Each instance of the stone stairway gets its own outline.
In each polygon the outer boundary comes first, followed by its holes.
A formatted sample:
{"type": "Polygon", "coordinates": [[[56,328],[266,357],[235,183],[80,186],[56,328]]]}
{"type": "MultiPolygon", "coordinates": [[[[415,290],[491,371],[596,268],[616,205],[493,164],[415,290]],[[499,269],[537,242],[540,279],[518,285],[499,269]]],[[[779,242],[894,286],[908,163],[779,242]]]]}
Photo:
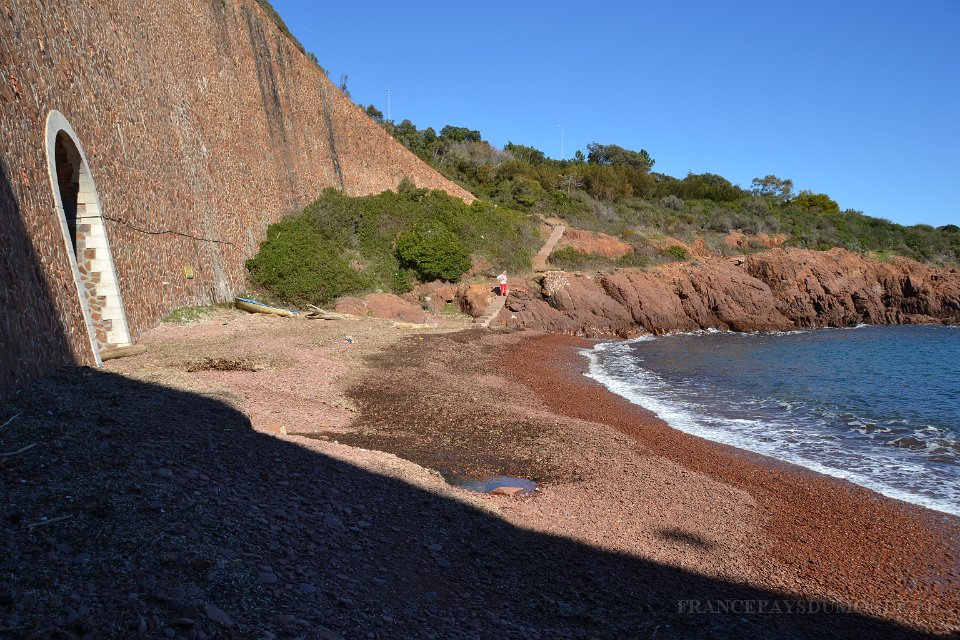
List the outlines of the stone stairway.
{"type": "Polygon", "coordinates": [[[554,227],[547,241],[533,259],[533,267],[535,272],[542,272],[547,270],[547,261],[563,234],[565,230],[565,226],[559,225],[554,227]]]}
{"type": "Polygon", "coordinates": [[[507,297],[497,295],[493,301],[487,307],[482,315],[476,318],[473,323],[474,327],[488,328],[492,321],[504,307],[507,297]]]}

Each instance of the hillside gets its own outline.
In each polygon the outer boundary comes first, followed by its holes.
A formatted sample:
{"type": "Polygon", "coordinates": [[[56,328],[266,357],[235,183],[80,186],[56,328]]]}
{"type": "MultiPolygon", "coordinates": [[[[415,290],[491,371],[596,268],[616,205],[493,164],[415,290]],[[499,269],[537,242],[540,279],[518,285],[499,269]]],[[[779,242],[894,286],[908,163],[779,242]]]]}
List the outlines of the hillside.
{"type": "Polygon", "coordinates": [[[576,227],[615,235],[631,243],[638,252],[656,259],[660,252],[650,246],[652,238],[668,235],[692,244],[700,240],[717,254],[724,254],[724,237],[732,231],[745,234],[741,249],[746,252],[768,248],[762,234],[784,234],[784,246],[822,250],[838,247],[862,254],[873,254],[883,261],[896,254],[934,265],[953,265],[960,262],[960,227],[950,224],[937,228],[927,225],[904,226],[851,209],[844,209],[828,195],[806,191],[795,192],[792,180],[771,175],[755,178],[748,189],[712,173],[692,174],[679,178],[653,171],[655,161],[646,150],[634,151],[612,144],[590,144],[586,156],[579,150],[573,160],[551,160],[539,149],[510,143],[499,149],[484,140],[479,131],[448,125],[437,132],[432,128],[420,129],[408,120],[398,123],[384,120],[380,111],[368,105],[366,112],[406,147],[451,180],[478,196],[504,206],[561,218],[576,227]]]}

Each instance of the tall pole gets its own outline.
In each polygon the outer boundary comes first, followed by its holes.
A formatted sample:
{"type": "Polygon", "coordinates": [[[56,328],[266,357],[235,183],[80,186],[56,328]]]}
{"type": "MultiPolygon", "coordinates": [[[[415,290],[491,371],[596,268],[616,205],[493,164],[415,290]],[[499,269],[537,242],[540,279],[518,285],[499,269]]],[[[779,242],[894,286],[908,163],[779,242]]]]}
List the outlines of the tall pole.
{"type": "Polygon", "coordinates": [[[564,132],[563,127],[561,124],[557,124],[557,125],[560,129],[561,149],[560,160],[564,160],[564,132]]]}
{"type": "Polygon", "coordinates": [[[390,90],[386,89],[387,96],[388,102],[388,115],[387,120],[390,121],[392,120],[391,107],[391,101],[390,90]]]}

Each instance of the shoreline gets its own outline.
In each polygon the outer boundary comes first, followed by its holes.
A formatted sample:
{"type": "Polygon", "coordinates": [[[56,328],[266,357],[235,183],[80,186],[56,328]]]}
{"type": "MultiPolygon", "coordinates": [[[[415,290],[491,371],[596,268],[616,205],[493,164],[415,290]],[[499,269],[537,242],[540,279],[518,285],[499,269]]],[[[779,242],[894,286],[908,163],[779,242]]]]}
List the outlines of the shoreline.
{"type": "MultiPolygon", "coordinates": [[[[612,390],[608,383],[620,383],[616,378],[611,379],[600,369],[598,378],[591,369],[596,363],[593,354],[596,348],[603,344],[612,345],[619,343],[666,338],[673,336],[690,337],[721,335],[728,333],[714,330],[688,332],[675,332],[656,336],[648,334],[628,339],[593,339],[589,347],[590,354],[580,352],[588,361],[588,365],[581,374],[620,396],[654,414],[676,430],[718,444],[731,446],[738,450],[762,456],[772,464],[783,463],[791,467],[840,480],[900,502],[960,519],[960,511],[952,501],[943,497],[930,498],[925,503],[922,496],[883,482],[877,482],[860,474],[845,474],[842,468],[809,461],[802,457],[798,460],[759,448],[748,440],[741,444],[712,438],[709,433],[703,433],[673,424],[670,417],[663,418],[654,410],[643,406],[643,399],[631,399],[629,393],[621,394],[612,390]]],[[[883,331],[902,328],[906,325],[874,325],[862,323],[851,327],[828,327],[786,331],[761,331],[732,335],[765,337],[867,329],[883,331]]],[[[960,326],[944,325],[915,325],[914,328],[922,330],[929,327],[955,329],[960,326]]],[[[665,407],[668,412],[673,408],[669,404],[665,407]]]]}
{"type": "Polygon", "coordinates": [[[192,326],[162,325],[145,337],[146,353],[110,362],[104,370],[67,369],[18,397],[20,416],[4,433],[4,452],[26,448],[0,479],[28,526],[0,518],[0,539],[7,537],[16,553],[5,566],[15,602],[38,588],[30,576],[60,576],[42,586],[31,610],[0,611],[0,624],[69,626],[71,592],[84,598],[79,624],[122,638],[120,630],[145,627],[156,632],[185,617],[208,632],[227,616],[239,625],[285,637],[309,628],[370,637],[518,638],[729,637],[812,637],[917,638],[954,631],[960,624],[955,522],[772,459],[686,435],[580,374],[587,365],[577,351],[593,342],[568,336],[468,329],[463,318],[445,319],[440,328],[420,328],[372,318],[318,323],[222,310],[192,326]],[[440,473],[526,477],[539,483],[534,496],[477,494],[445,483],[440,473]],[[119,611],[110,598],[118,586],[131,597],[119,611]],[[108,464],[90,464],[91,445],[108,464]],[[65,564],[49,565],[51,544],[65,564]],[[51,516],[40,537],[30,531],[51,516]],[[144,540],[167,540],[142,552],[144,540]]]}
{"type": "Polygon", "coordinates": [[[959,624],[957,586],[960,582],[960,517],[897,500],[847,481],[778,459],[711,441],[677,430],[650,411],[610,391],[600,383],[584,375],[589,369],[581,350],[596,344],[598,340],[546,334],[523,338],[514,348],[515,357],[497,367],[502,375],[531,389],[551,410],[563,416],[603,423],[626,435],[656,455],[724,483],[743,489],[755,498],[765,513],[764,532],[769,538],[767,547],[778,560],[795,570],[798,583],[819,588],[831,595],[843,594],[858,584],[859,602],[900,602],[919,611],[932,607],[959,624]],[[928,584],[926,589],[908,591],[905,584],[928,584]]]}

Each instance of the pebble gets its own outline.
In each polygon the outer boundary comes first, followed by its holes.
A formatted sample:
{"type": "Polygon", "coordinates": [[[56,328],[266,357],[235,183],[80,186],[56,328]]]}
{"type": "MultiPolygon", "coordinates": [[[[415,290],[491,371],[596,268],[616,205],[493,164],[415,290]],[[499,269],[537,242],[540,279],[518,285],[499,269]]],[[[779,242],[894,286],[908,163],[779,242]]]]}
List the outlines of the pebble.
{"type": "Polygon", "coordinates": [[[228,628],[232,627],[234,623],[226,613],[217,606],[207,603],[204,607],[203,611],[205,616],[212,622],[222,627],[228,628]]]}
{"type": "Polygon", "coordinates": [[[169,479],[173,477],[173,471],[169,469],[165,468],[161,468],[156,471],[158,476],[162,478],[169,479]]]}
{"type": "Polygon", "coordinates": [[[261,572],[258,576],[258,582],[261,584],[267,585],[278,584],[278,579],[276,575],[277,574],[265,572],[261,572]]]}

